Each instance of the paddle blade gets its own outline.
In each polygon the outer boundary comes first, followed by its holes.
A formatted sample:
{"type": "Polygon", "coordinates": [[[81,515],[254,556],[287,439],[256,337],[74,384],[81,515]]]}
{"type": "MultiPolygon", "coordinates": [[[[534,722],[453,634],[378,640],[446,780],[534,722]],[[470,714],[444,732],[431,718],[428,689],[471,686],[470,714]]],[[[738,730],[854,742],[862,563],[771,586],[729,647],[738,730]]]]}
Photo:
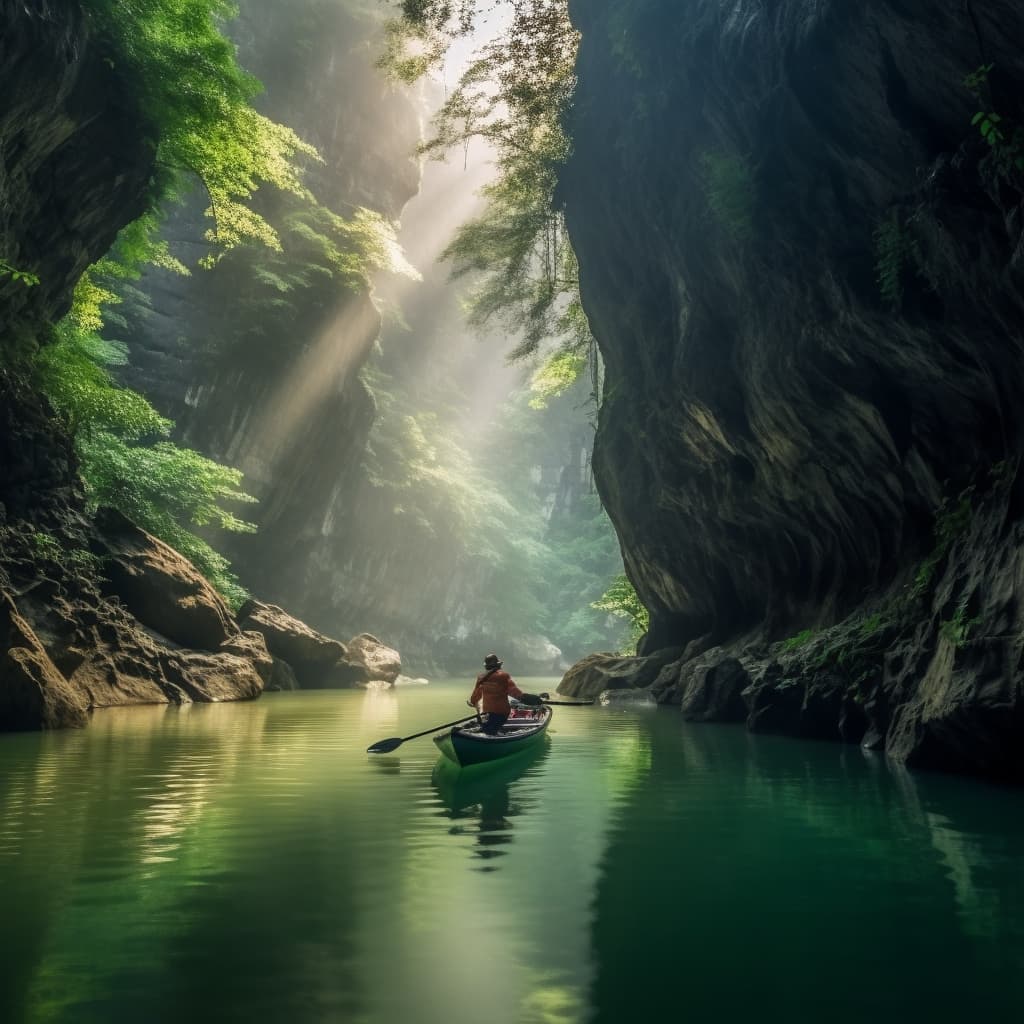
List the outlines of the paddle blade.
{"type": "Polygon", "coordinates": [[[379,741],[367,748],[367,753],[388,753],[398,748],[403,743],[403,738],[394,737],[379,741]]]}

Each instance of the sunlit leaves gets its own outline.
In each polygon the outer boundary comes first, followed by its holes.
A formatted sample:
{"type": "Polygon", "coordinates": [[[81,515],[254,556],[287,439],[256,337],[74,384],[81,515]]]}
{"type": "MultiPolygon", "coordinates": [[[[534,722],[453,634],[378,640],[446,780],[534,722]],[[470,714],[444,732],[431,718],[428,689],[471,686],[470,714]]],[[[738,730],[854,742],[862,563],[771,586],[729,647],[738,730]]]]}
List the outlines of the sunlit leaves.
{"type": "Polygon", "coordinates": [[[625,574],[619,574],[599,600],[592,604],[595,609],[606,611],[614,615],[628,620],[631,628],[631,638],[634,648],[649,627],[649,612],[641,603],[633,586],[625,574]]]}
{"type": "Polygon", "coordinates": [[[111,71],[137,99],[149,121],[156,145],[160,192],[172,191],[185,175],[194,174],[202,181],[210,200],[206,213],[214,220],[206,238],[217,247],[205,262],[214,262],[218,253],[249,240],[275,248],[280,245],[275,229],[245,203],[260,185],[268,185],[299,195],[307,195],[295,161],[297,157],[318,158],[315,150],[288,128],[259,115],[249,104],[261,86],[238,65],[233,44],[220,32],[220,23],[234,14],[234,6],[221,0],[82,0],[101,44],[109,50],[111,71]]]}
{"type": "Polygon", "coordinates": [[[96,360],[103,355],[95,338],[68,331],[60,341],[43,349],[39,354],[37,366],[40,385],[57,411],[64,419],[72,436],[85,437],[97,427],[115,431],[124,438],[133,439],[155,434],[166,434],[170,428],[170,422],[158,414],[144,397],[133,391],[119,387],[108,373],[96,360]]]}
{"type": "Polygon", "coordinates": [[[101,431],[81,439],[78,446],[89,500],[93,505],[114,507],[188,558],[235,608],[248,596],[230,570],[228,561],[188,527],[210,525],[237,532],[252,532],[256,528],[223,508],[221,502],[250,502],[254,500],[239,489],[241,473],[218,464],[193,451],[165,441],[151,446],[134,444],[112,433],[101,431]]]}
{"type": "Polygon", "coordinates": [[[436,117],[433,136],[422,149],[435,157],[477,138],[496,151],[499,179],[484,189],[486,212],[461,228],[444,255],[453,262],[455,276],[472,274],[475,284],[470,300],[470,318],[478,325],[498,318],[523,337],[509,357],[514,360],[530,357],[547,347],[589,352],[589,333],[579,300],[577,265],[561,214],[554,201],[558,172],[570,150],[561,124],[575,86],[574,61],[579,37],[569,20],[566,0],[512,0],[505,4],[411,0],[402,5],[407,40],[417,40],[429,50],[440,40],[469,32],[478,16],[499,6],[510,8],[509,29],[481,49],[436,117]]]}
{"type": "Polygon", "coordinates": [[[584,369],[588,357],[583,353],[570,350],[556,352],[545,361],[533,375],[530,386],[533,395],[529,403],[532,408],[543,409],[551,399],[565,393],[576,381],[584,369]]]}
{"type": "Polygon", "coordinates": [[[36,362],[37,381],[74,438],[89,503],[115,507],[190,559],[231,603],[239,604],[246,596],[223,557],[192,532],[191,527],[213,526],[236,532],[251,532],[256,527],[236,516],[224,503],[250,502],[255,500],[240,490],[241,473],[164,439],[173,427],[141,394],[118,385],[107,368],[125,364],[128,352],[125,344],[103,338],[99,332],[110,318],[109,307],[121,301],[109,285],[138,278],[142,262],[150,261],[170,269],[184,270],[153,237],[157,221],[151,217],[137,221],[122,232],[111,253],[88,270],[78,284],[72,309],[55,328],[52,343],[40,349],[36,362]]]}

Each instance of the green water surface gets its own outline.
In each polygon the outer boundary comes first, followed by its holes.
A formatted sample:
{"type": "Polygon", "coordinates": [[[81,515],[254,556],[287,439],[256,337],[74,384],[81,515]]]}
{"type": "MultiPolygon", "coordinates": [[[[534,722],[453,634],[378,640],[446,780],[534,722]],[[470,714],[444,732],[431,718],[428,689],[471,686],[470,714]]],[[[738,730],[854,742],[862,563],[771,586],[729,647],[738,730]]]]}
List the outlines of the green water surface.
{"type": "Polygon", "coordinates": [[[424,738],[381,758],[365,755],[368,743],[460,717],[466,682],[375,692],[276,693],[246,704],[99,711],[85,732],[0,737],[0,1023],[24,1022],[347,1022],[373,1024],[515,1024],[531,1022],[995,1022],[1024,1020],[1024,793],[953,777],[907,773],[855,748],[749,735],[738,727],[686,725],[670,710],[557,709],[548,743],[511,764],[461,775],[438,770],[435,746],[424,738]]]}

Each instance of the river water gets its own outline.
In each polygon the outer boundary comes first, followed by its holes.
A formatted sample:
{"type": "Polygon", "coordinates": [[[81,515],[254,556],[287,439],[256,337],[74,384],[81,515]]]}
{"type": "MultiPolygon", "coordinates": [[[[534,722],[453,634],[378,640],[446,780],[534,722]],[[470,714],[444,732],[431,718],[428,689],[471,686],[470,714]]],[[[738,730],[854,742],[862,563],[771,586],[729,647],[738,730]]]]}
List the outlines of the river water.
{"type": "Polygon", "coordinates": [[[460,717],[468,685],[446,683],[391,691],[272,694],[250,704],[115,709],[99,712],[85,732],[0,736],[0,1022],[208,1022],[385,1024],[508,1024],[682,1020],[697,1022],[996,1022],[1021,1020],[1024,1009],[1024,793],[953,777],[907,773],[855,748],[749,735],[739,727],[687,725],[667,710],[557,709],[547,744],[518,762],[461,775],[440,770],[429,738],[410,742],[389,756],[367,756],[369,743],[460,717]]]}

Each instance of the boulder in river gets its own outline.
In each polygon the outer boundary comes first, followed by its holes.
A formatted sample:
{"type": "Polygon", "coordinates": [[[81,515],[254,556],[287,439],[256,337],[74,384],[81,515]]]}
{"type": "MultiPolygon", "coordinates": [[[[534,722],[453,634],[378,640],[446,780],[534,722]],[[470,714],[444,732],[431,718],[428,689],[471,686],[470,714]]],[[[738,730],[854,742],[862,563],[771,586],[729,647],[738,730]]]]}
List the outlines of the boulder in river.
{"type": "Polygon", "coordinates": [[[668,648],[646,657],[631,657],[608,653],[598,653],[587,656],[568,670],[558,687],[558,694],[582,698],[595,698],[605,690],[630,689],[639,689],[651,686],[664,666],[680,657],[681,649],[668,648]]]}
{"type": "Polygon", "coordinates": [[[347,660],[361,670],[363,677],[359,682],[366,683],[381,681],[393,686],[401,673],[402,664],[399,652],[387,646],[371,634],[363,633],[351,639],[347,646],[348,655],[347,660]]]}
{"type": "Polygon", "coordinates": [[[679,687],[679,700],[682,713],[687,720],[698,722],[743,722],[747,717],[748,709],[742,693],[751,682],[747,671],[737,658],[725,655],[721,649],[715,649],[686,664],[680,672],[679,687]]]}
{"type": "Polygon", "coordinates": [[[345,645],[318,632],[277,606],[250,599],[239,610],[239,624],[243,630],[252,630],[261,633],[272,656],[287,661],[301,687],[317,688],[332,685],[347,685],[336,681],[346,674],[336,670],[337,663],[345,661],[347,653],[345,645]]]}
{"type": "Polygon", "coordinates": [[[265,639],[261,633],[250,630],[238,632],[220,645],[219,652],[239,656],[251,661],[265,688],[269,689],[275,672],[275,660],[268,651],[265,639]]]}

